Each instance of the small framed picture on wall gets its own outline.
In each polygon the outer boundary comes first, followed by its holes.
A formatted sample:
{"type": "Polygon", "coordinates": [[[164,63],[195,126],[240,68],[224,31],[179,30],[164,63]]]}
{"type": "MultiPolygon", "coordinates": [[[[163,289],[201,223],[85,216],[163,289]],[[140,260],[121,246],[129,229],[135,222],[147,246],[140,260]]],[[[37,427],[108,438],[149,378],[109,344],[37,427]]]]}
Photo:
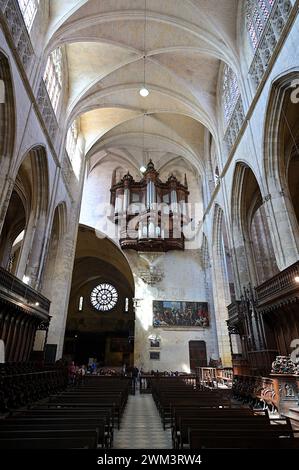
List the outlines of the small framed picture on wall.
{"type": "Polygon", "coordinates": [[[160,340],[155,339],[154,341],[153,338],[150,342],[150,347],[153,348],[160,348],[160,340]]]}
{"type": "Polygon", "coordinates": [[[150,360],[160,360],[160,352],[150,352],[150,360]]]}

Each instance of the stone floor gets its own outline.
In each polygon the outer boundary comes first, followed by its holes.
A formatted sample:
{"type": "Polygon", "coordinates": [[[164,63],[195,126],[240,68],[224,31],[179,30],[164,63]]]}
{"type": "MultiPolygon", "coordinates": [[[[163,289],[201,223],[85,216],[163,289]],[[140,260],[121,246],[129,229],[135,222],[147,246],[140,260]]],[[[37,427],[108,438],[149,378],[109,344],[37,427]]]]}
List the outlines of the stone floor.
{"type": "Polygon", "coordinates": [[[171,431],[169,430],[164,431],[162,426],[160,417],[153,399],[151,395],[141,395],[137,392],[136,396],[130,396],[128,402],[127,406],[122,419],[120,431],[116,430],[115,429],[114,444],[113,448],[118,449],[172,449],[171,435],[171,431]]]}

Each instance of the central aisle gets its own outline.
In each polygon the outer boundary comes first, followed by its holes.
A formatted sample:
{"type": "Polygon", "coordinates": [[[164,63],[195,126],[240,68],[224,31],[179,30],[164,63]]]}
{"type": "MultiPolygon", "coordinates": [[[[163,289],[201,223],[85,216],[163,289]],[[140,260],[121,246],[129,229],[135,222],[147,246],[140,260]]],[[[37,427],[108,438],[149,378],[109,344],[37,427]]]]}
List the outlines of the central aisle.
{"type": "Polygon", "coordinates": [[[114,444],[113,448],[118,449],[172,449],[171,432],[169,429],[164,431],[162,426],[160,417],[151,394],[141,395],[137,392],[136,396],[130,396],[128,402],[127,406],[122,419],[120,431],[116,430],[115,429],[114,444]]]}

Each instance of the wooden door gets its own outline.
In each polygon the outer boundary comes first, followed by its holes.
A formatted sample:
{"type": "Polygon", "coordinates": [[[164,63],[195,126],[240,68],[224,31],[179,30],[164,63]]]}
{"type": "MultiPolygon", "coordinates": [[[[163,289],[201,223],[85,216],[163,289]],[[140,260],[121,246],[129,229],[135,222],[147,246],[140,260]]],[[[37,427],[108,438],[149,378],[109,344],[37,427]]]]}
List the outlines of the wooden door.
{"type": "Polygon", "coordinates": [[[190,366],[191,372],[195,372],[196,368],[199,367],[207,367],[207,354],[206,345],[205,341],[190,341],[189,344],[190,366]]]}

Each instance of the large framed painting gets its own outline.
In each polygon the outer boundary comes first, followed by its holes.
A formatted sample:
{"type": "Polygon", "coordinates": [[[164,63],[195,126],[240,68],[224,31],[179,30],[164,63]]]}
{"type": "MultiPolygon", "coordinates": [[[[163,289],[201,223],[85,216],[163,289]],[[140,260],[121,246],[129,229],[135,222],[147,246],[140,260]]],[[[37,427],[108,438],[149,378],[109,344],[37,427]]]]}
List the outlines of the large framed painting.
{"type": "Polygon", "coordinates": [[[190,302],[168,301],[153,301],[153,327],[201,327],[205,328],[209,327],[209,318],[208,303],[204,302],[190,302]]]}

